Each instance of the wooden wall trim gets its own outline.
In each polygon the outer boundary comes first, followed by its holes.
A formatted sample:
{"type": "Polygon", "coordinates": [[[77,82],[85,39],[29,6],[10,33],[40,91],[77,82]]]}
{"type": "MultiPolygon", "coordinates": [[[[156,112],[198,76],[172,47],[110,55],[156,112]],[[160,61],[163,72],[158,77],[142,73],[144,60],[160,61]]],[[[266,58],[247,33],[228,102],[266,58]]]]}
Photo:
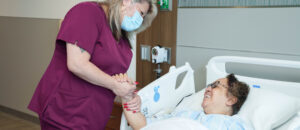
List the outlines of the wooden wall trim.
{"type": "MultiPolygon", "coordinates": [[[[141,33],[137,35],[137,66],[136,77],[138,82],[140,82],[140,86],[144,86],[148,84],[156,79],[156,75],[154,71],[153,70],[157,68],[156,64],[151,63],[151,61],[145,61],[141,60],[140,50],[141,50],[140,46],[141,44],[145,45],[149,45],[152,47],[159,44],[160,45],[164,47],[167,47],[171,48],[171,65],[167,63],[160,64],[163,71],[162,74],[164,74],[168,71],[170,66],[176,64],[176,46],[177,24],[177,0],[173,0],[172,9],[172,11],[158,11],[158,15],[157,16],[150,27],[148,29],[141,33]]],[[[159,7],[159,5],[156,6],[159,7]]]]}

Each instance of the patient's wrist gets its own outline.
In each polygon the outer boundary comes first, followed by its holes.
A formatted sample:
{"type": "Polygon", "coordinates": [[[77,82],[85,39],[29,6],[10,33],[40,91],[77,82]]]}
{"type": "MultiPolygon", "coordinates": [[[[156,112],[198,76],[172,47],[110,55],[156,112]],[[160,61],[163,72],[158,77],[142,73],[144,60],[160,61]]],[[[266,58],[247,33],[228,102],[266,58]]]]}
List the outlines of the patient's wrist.
{"type": "Polygon", "coordinates": [[[122,97],[121,98],[122,103],[126,103],[132,100],[133,99],[133,95],[131,95],[133,94],[122,97]]]}

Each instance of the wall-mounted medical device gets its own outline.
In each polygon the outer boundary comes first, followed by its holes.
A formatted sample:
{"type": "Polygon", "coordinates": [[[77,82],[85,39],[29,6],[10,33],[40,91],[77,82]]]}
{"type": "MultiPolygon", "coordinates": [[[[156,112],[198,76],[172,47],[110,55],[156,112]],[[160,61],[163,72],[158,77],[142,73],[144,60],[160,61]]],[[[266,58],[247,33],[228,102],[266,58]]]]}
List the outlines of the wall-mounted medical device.
{"type": "Polygon", "coordinates": [[[158,0],[158,4],[160,5],[160,10],[165,11],[172,11],[172,0],[158,0]]]}
{"type": "Polygon", "coordinates": [[[166,62],[170,64],[171,60],[170,62],[171,58],[171,49],[169,48],[158,46],[154,46],[152,49],[151,53],[152,55],[152,63],[153,63],[157,64],[166,62]]]}
{"type": "Polygon", "coordinates": [[[159,78],[161,76],[162,70],[160,67],[160,64],[166,62],[170,64],[171,64],[171,48],[162,47],[158,45],[159,46],[154,46],[151,51],[152,57],[152,63],[157,64],[157,68],[153,70],[156,72],[156,78],[159,78]]]}

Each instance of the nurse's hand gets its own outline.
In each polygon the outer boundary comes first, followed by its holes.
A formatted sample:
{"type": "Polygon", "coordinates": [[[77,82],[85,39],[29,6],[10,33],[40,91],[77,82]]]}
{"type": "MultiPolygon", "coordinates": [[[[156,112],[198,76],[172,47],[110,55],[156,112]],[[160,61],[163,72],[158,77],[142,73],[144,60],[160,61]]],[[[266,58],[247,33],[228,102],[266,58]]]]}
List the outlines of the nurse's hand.
{"type": "Polygon", "coordinates": [[[118,74],[111,76],[119,82],[127,82],[131,84],[134,84],[133,80],[131,78],[130,79],[126,73],[123,74],[121,73],[119,74],[118,74]]]}
{"type": "Polygon", "coordinates": [[[127,96],[129,101],[130,100],[132,99],[128,97],[128,95],[132,95],[132,92],[133,94],[136,88],[136,86],[127,82],[121,82],[115,81],[115,85],[112,87],[112,91],[118,96],[122,97],[126,97],[127,96]]]}
{"type": "Polygon", "coordinates": [[[139,95],[135,94],[134,95],[133,99],[126,103],[123,103],[123,107],[128,111],[132,111],[133,113],[140,112],[141,104],[141,99],[139,95]]]}

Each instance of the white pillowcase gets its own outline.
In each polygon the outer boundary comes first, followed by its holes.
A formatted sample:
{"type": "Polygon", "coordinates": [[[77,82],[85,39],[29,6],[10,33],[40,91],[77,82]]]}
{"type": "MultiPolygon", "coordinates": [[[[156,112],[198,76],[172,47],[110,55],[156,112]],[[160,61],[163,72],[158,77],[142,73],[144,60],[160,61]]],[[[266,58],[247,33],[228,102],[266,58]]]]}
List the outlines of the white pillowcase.
{"type": "Polygon", "coordinates": [[[185,109],[196,110],[200,110],[202,111],[203,109],[201,105],[202,105],[202,103],[204,96],[205,89],[202,89],[202,90],[188,97],[185,97],[181,102],[175,109],[177,111],[185,109]]]}
{"type": "Polygon", "coordinates": [[[300,110],[297,115],[294,116],[282,125],[278,127],[275,129],[273,130],[300,130],[300,110]]]}
{"type": "Polygon", "coordinates": [[[288,130],[300,130],[300,110],[295,118],[294,117],[290,124],[288,128],[288,130]]]}
{"type": "Polygon", "coordinates": [[[299,103],[296,98],[288,96],[288,95],[270,90],[261,88],[252,88],[251,86],[250,92],[246,101],[240,110],[238,114],[240,117],[246,121],[250,121],[250,122],[253,126],[255,130],[271,130],[285,122],[289,119],[294,115],[296,114],[299,109],[299,103]]]}

